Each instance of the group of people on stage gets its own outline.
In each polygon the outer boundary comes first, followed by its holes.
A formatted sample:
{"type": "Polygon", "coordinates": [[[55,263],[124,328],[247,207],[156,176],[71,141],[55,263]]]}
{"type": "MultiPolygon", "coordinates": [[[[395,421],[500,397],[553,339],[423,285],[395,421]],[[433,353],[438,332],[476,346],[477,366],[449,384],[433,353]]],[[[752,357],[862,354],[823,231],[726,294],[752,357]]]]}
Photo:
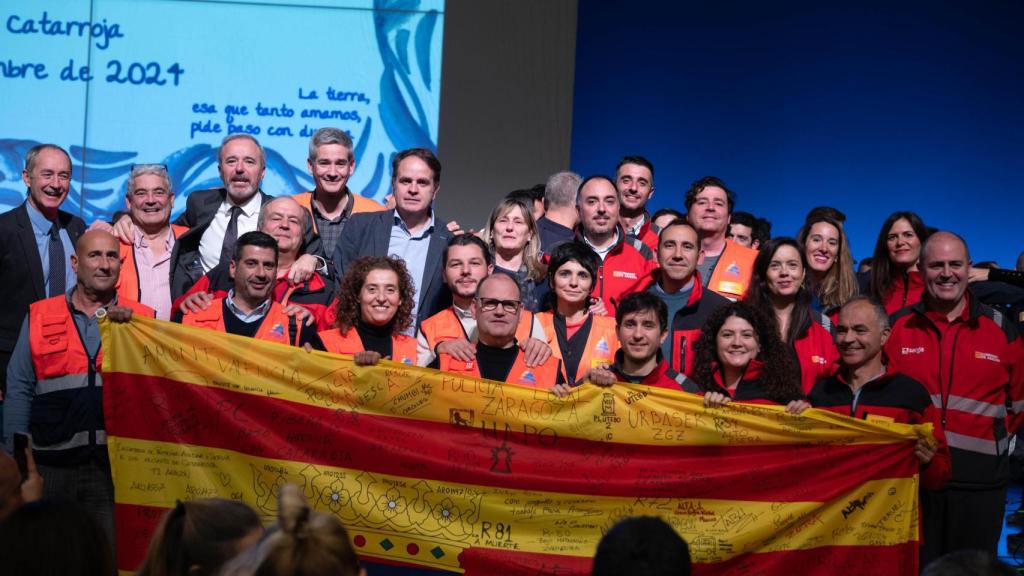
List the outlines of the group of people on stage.
{"type": "Polygon", "coordinates": [[[9,451],[18,433],[32,434],[31,466],[44,478],[44,494],[71,497],[90,509],[112,539],[113,497],[103,420],[98,317],[122,320],[136,314],[289,345],[353,355],[357,364],[370,365],[382,359],[549,390],[562,397],[581,384],[637,383],[702,394],[708,407],[737,401],[781,404],[796,414],[812,406],[868,420],[934,424],[935,434],[914,446],[922,477],[923,563],[950,550],[974,548],[996,552],[1005,501],[1009,445],[1024,412],[1024,343],[1018,335],[1016,307],[1024,303],[1024,272],[973,266],[966,241],[951,231],[930,230],[914,212],[895,212],[883,222],[868,269],[856,273],[840,210],[814,207],[796,236],[772,237],[767,221],[735,210],[736,197],[721,179],[709,176],[693,182],[677,210],[646,210],[655,189],[654,166],[640,155],[623,157],[612,177],[556,173],[545,185],[511,193],[499,201],[479,234],[438,216],[432,207],[441,182],[441,163],[429,149],[407,149],[393,156],[390,207],[353,193],[347,185],[356,167],[351,137],[337,128],[321,128],[310,139],[308,165],[315,189],[295,196],[274,196],[262,191],[265,155],[257,139],[240,133],[224,138],[217,159],[223,187],[191,192],[181,217],[170,219],[175,193],[165,165],[133,165],[125,189],[126,211],[90,225],[60,209],[72,181],[72,160],[60,146],[42,144],[28,151],[22,176],[29,193],[25,203],[0,215],[0,349],[4,437],[9,451]]]}

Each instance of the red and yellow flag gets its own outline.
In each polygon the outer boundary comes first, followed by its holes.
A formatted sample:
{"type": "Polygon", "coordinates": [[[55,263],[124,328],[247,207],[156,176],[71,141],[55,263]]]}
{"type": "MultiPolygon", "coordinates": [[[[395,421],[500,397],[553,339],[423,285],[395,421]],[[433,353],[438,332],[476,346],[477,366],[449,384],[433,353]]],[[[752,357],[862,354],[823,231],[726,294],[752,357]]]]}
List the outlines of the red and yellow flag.
{"type": "Polygon", "coordinates": [[[141,562],[150,536],[162,514],[179,500],[217,496],[244,501],[273,522],[280,485],[299,484],[316,510],[337,515],[349,529],[356,549],[365,560],[472,574],[588,574],[598,540],[620,517],[655,514],[668,522],[688,541],[699,574],[917,574],[918,470],[912,443],[931,428],[859,421],[815,409],[795,417],[774,406],[739,405],[706,410],[698,396],[641,386],[582,387],[563,400],[542,391],[386,362],[374,367],[356,367],[349,357],[314,352],[137,317],[127,324],[102,323],[106,426],[115,488],[119,568],[133,571],[141,562]]]}

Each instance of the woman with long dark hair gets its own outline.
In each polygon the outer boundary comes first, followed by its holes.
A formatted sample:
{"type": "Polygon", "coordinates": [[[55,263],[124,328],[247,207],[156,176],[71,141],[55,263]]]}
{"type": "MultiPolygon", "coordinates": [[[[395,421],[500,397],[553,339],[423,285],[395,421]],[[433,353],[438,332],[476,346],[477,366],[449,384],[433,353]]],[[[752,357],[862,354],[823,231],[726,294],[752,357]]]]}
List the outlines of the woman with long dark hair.
{"type": "Polygon", "coordinates": [[[803,399],[795,360],[792,354],[779,338],[771,323],[758,310],[742,302],[735,302],[717,309],[708,319],[695,346],[695,357],[693,379],[704,394],[706,406],[718,406],[733,401],[777,403],[785,405],[803,399]]]}
{"type": "Polygon", "coordinates": [[[922,246],[928,235],[927,228],[919,216],[913,212],[903,211],[891,214],[883,224],[877,239],[872,259],[872,267],[869,273],[868,294],[881,303],[890,315],[901,308],[915,304],[921,300],[924,288],[924,284],[918,265],[922,246]]]}
{"type": "Polygon", "coordinates": [[[745,301],[762,312],[782,341],[794,351],[797,359],[802,391],[807,394],[819,378],[832,375],[838,355],[833,339],[832,323],[829,317],[814,309],[811,304],[812,296],[807,286],[810,267],[806,258],[806,252],[795,239],[777,236],[762,246],[755,261],[750,290],[745,301]]]}

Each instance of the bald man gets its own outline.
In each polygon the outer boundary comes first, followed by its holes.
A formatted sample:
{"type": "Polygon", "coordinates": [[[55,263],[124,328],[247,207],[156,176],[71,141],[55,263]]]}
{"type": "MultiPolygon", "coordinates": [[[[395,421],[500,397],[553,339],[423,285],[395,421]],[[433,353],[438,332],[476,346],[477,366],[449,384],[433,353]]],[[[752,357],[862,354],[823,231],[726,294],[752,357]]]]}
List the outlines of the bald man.
{"type": "Polygon", "coordinates": [[[108,309],[116,306],[130,308],[133,313],[155,317],[153,309],[117,295],[116,288],[121,265],[119,243],[110,233],[96,230],[87,232],[80,237],[70,261],[78,281],[67,293],[33,303],[23,324],[8,369],[8,394],[4,407],[4,434],[8,450],[12,450],[14,432],[30,433],[33,439],[34,455],[40,474],[46,478],[44,496],[75,500],[92,513],[105,529],[109,541],[113,542],[113,496],[102,408],[102,383],[99,358],[100,346],[98,319],[106,315],[108,309]]]}
{"type": "Polygon", "coordinates": [[[891,368],[924,384],[938,410],[952,456],[952,478],[944,490],[922,491],[923,539],[921,566],[951,550],[980,549],[995,554],[1000,537],[1008,477],[1008,441],[1019,425],[1024,404],[1024,346],[1011,320],[981,303],[967,289],[971,262],[966,242],[954,233],[941,231],[930,236],[921,249],[920,267],[924,276],[925,288],[923,301],[893,314],[891,335],[885,347],[891,368]]]}

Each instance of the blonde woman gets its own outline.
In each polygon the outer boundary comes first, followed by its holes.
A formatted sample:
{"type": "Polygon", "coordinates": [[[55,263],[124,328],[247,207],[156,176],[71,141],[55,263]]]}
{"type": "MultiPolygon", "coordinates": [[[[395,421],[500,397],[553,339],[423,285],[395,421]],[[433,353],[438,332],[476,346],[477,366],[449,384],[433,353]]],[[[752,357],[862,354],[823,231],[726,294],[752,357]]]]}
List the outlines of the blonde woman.
{"type": "Polygon", "coordinates": [[[523,307],[532,312],[537,312],[541,296],[538,290],[545,277],[545,271],[539,260],[540,239],[537,226],[530,209],[520,201],[512,199],[505,199],[498,204],[492,212],[487,226],[483,232],[483,238],[488,244],[494,256],[494,271],[506,274],[514,278],[520,285],[523,307]]]}

